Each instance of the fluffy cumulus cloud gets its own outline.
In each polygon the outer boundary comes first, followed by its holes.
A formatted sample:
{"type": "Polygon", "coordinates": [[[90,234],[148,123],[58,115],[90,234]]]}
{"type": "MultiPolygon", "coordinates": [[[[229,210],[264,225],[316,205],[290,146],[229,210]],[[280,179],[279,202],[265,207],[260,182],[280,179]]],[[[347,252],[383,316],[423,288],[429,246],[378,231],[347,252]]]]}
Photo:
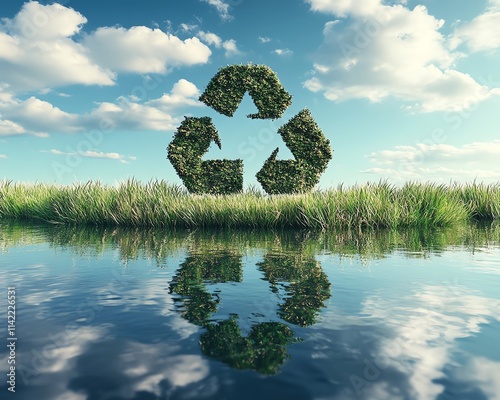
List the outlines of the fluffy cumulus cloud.
{"type": "Polygon", "coordinates": [[[218,48],[220,48],[222,44],[222,39],[217,35],[213,33],[209,32],[199,31],[197,35],[203,42],[209,45],[213,45],[218,48]]]}
{"type": "Polygon", "coordinates": [[[473,52],[484,51],[491,51],[500,48],[500,31],[498,28],[500,25],[500,0],[489,0],[489,5],[485,12],[469,22],[459,23],[451,40],[451,46],[454,48],[463,43],[473,52]]]}
{"type": "Polygon", "coordinates": [[[80,44],[73,40],[72,36],[80,32],[82,25],[87,22],[85,17],[71,8],[67,8],[56,3],[51,5],[42,5],[37,2],[31,2],[25,4],[17,15],[12,19],[3,19],[0,25],[0,69],[2,73],[0,80],[0,86],[11,92],[35,90],[64,85],[75,84],[96,85],[112,85],[114,77],[113,72],[94,63],[89,57],[88,51],[80,44]]]}
{"type": "Polygon", "coordinates": [[[184,79],[181,79],[173,85],[172,90],[159,98],[144,102],[134,96],[126,97],[120,97],[114,102],[101,102],[94,110],[85,114],[67,113],[47,102],[33,96],[24,101],[11,97],[0,98],[0,136],[9,136],[21,134],[30,134],[40,136],[47,136],[49,132],[73,133],[90,131],[104,124],[111,129],[131,131],[142,130],[155,130],[162,131],[173,130],[180,121],[180,117],[176,115],[181,108],[203,105],[197,101],[199,94],[199,90],[194,84],[184,79]]]}
{"type": "Polygon", "coordinates": [[[354,0],[307,0],[310,4],[312,10],[327,13],[334,14],[340,17],[345,17],[349,15],[358,16],[367,16],[375,12],[381,5],[381,0],[366,0],[362,1],[354,0]]]}
{"type": "Polygon", "coordinates": [[[114,85],[117,72],[148,73],[165,73],[169,68],[207,63],[212,51],[196,37],[183,40],[174,35],[170,35],[158,29],[153,29],[143,26],[135,26],[127,29],[120,27],[102,27],[90,33],[81,32],[87,20],[83,15],[73,9],[59,4],[43,5],[37,2],[25,3],[17,15],[11,19],[5,18],[0,21],[0,69],[2,73],[0,80],[0,92],[16,93],[24,91],[46,90],[61,86],[74,84],[93,85],[114,85]],[[83,35],[83,39],[76,39],[77,34],[83,35]]]}
{"type": "Polygon", "coordinates": [[[234,56],[240,54],[240,52],[234,39],[230,39],[230,40],[225,41],[222,45],[225,51],[225,56],[228,57],[234,56]]]}
{"type": "Polygon", "coordinates": [[[159,29],[153,29],[143,26],[137,26],[127,29],[120,27],[105,27],[99,28],[91,34],[86,36],[82,43],[90,52],[90,56],[95,63],[110,70],[140,73],[165,73],[168,67],[199,64],[203,64],[207,62],[211,54],[211,50],[196,37],[182,40],[175,36],[167,34],[159,29]]]}
{"type": "Polygon", "coordinates": [[[470,75],[454,69],[454,65],[464,54],[450,51],[448,40],[439,32],[444,22],[429,14],[425,6],[420,5],[410,9],[402,4],[385,5],[379,0],[371,0],[364,2],[349,0],[308,0],[312,10],[331,14],[339,18],[325,24],[324,31],[324,42],[316,52],[313,76],[305,82],[305,87],[314,92],[322,92],[327,99],[334,101],[350,99],[368,99],[373,102],[378,102],[388,97],[394,97],[403,101],[409,109],[422,112],[464,109],[491,96],[495,92],[475,81],[470,75]]]}
{"type": "Polygon", "coordinates": [[[198,101],[199,92],[195,85],[181,78],[174,86],[170,94],[165,94],[161,97],[144,103],[139,103],[127,98],[121,97],[114,103],[103,102],[90,115],[93,125],[99,120],[110,120],[115,129],[132,130],[156,130],[161,131],[170,130],[174,130],[177,125],[180,121],[180,117],[176,115],[179,109],[189,106],[202,106],[198,101]]]}
{"type": "Polygon", "coordinates": [[[57,131],[73,133],[78,131],[78,115],[67,113],[47,102],[32,96],[25,100],[13,99],[4,102],[0,101],[0,114],[3,118],[0,121],[0,126],[3,126],[3,135],[8,136],[19,134],[29,134],[39,136],[47,136],[47,132],[52,131],[56,129],[57,131]]]}
{"type": "Polygon", "coordinates": [[[3,136],[10,136],[22,134],[26,133],[26,130],[20,125],[12,121],[8,120],[0,120],[0,137],[3,136]]]}
{"type": "Polygon", "coordinates": [[[198,100],[200,93],[195,84],[184,79],[180,79],[177,83],[174,84],[170,94],[165,94],[158,99],[152,100],[146,103],[147,106],[155,107],[165,111],[169,111],[182,106],[191,106],[198,107],[203,105],[198,100]]]}
{"type": "MultiPolygon", "coordinates": [[[[134,96],[120,97],[114,102],[102,102],[92,111],[82,114],[68,113],[36,96],[51,92],[65,96],[53,89],[68,85],[114,85],[118,73],[166,73],[172,68],[207,63],[212,52],[208,46],[219,48],[229,57],[240,53],[235,40],[223,40],[215,33],[199,31],[195,36],[183,40],[174,35],[143,26],[123,27],[101,27],[90,33],[83,32],[82,28],[87,21],[83,15],[73,9],[59,4],[45,5],[33,1],[24,4],[16,16],[10,19],[6,17],[0,21],[0,96],[0,137],[27,134],[45,137],[51,132],[77,133],[95,129],[103,121],[117,130],[173,130],[181,120],[176,114],[179,108],[201,106],[198,100],[199,92],[195,85],[182,78],[173,87],[171,92],[151,101],[143,102],[134,96]],[[20,93],[28,94],[28,98],[21,99],[20,93]]],[[[226,2],[208,1],[221,11],[228,10],[226,2]]],[[[180,27],[185,32],[197,30],[197,26],[184,24],[180,27]]],[[[146,75],[146,80],[154,79],[146,75]]]]}
{"type": "Polygon", "coordinates": [[[429,180],[445,182],[454,181],[470,181],[476,179],[487,182],[488,181],[495,182],[500,179],[500,167],[498,163],[500,156],[500,139],[492,142],[476,142],[457,147],[445,144],[418,144],[414,146],[398,146],[391,150],[378,151],[368,155],[373,167],[361,172],[374,174],[382,178],[386,178],[397,181],[418,180],[429,180]]]}
{"type": "Polygon", "coordinates": [[[217,49],[221,48],[225,50],[225,56],[229,58],[230,57],[241,53],[237,46],[236,40],[231,39],[224,41],[217,35],[211,32],[198,31],[197,35],[201,41],[209,45],[215,46],[217,49]]]}
{"type": "Polygon", "coordinates": [[[85,127],[99,126],[102,121],[106,121],[107,124],[117,130],[140,131],[144,130],[163,131],[170,131],[175,130],[182,118],[178,114],[179,110],[188,107],[197,107],[204,106],[198,101],[199,93],[198,88],[192,83],[184,79],[180,79],[173,87],[170,93],[166,93],[159,98],[140,103],[132,96],[128,98],[123,96],[117,99],[115,103],[106,102],[100,103],[98,107],[89,114],[82,116],[82,121],[85,127]]]}

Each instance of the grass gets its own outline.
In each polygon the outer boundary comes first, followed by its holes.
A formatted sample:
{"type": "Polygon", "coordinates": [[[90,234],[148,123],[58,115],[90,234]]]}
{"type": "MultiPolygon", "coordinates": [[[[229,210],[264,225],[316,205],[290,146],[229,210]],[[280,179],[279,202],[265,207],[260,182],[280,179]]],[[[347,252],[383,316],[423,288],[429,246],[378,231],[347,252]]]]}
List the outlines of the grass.
{"type": "Polygon", "coordinates": [[[469,220],[492,220],[500,218],[500,184],[455,184],[447,186],[430,183],[408,183],[399,188],[384,182],[344,187],[302,194],[267,196],[255,188],[233,195],[191,195],[182,187],[161,181],[153,181],[143,184],[133,179],[121,183],[118,187],[104,185],[95,181],[69,186],[59,186],[41,183],[31,184],[13,183],[5,180],[0,182],[0,219],[33,220],[56,223],[91,225],[146,227],[254,228],[303,228],[324,230],[350,228],[390,228],[420,226],[445,226],[469,220]]]}

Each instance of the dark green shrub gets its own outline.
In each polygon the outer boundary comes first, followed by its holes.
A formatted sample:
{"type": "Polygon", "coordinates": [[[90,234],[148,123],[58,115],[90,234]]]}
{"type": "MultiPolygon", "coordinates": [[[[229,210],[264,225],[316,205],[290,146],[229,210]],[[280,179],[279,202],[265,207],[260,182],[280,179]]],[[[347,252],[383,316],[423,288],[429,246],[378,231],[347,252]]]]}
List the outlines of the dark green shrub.
{"type": "MultiPolygon", "coordinates": [[[[318,183],[320,175],[324,172],[333,155],[329,144],[308,110],[304,109],[277,131],[294,156],[296,160],[276,160],[278,149],[273,152],[256,177],[268,194],[300,193],[309,191],[318,183]]],[[[211,142],[214,141],[221,147],[219,135],[210,118],[186,118],[176,132],[174,140],[168,147],[168,157],[190,193],[229,194],[243,191],[243,160],[200,160],[208,150],[211,142]]],[[[221,68],[211,80],[199,100],[224,115],[232,117],[247,91],[258,109],[258,113],[247,115],[251,118],[268,119],[280,118],[291,103],[292,96],[286,91],[274,72],[266,65],[232,65],[221,68]]]]}
{"type": "Polygon", "coordinates": [[[213,140],[221,148],[220,139],[217,130],[209,117],[196,118],[192,117],[186,117],[176,132],[174,139],[168,147],[168,158],[190,193],[227,194],[241,192],[243,188],[243,160],[212,160],[202,161],[202,157],[208,150],[213,140]]]}
{"type": "Polygon", "coordinates": [[[231,65],[220,69],[208,84],[206,89],[200,97],[201,101],[221,114],[231,117],[237,109],[241,102],[245,93],[248,91],[258,110],[258,114],[251,114],[247,116],[256,119],[273,119],[280,118],[291,103],[292,96],[286,91],[276,75],[269,67],[262,65],[231,65]]]}
{"type": "Polygon", "coordinates": [[[227,194],[241,192],[243,189],[243,162],[241,159],[235,160],[211,160],[203,161],[201,166],[204,176],[205,193],[218,194],[227,194]]]}
{"type": "Polygon", "coordinates": [[[309,191],[318,183],[320,175],[324,172],[332,156],[329,140],[325,137],[308,110],[304,109],[278,130],[283,140],[294,156],[296,160],[275,160],[279,150],[277,148],[266,161],[263,167],[256,175],[257,179],[267,193],[272,194],[300,193],[309,191]]]}
{"type": "Polygon", "coordinates": [[[205,355],[212,357],[225,363],[234,368],[243,370],[247,369],[254,370],[266,375],[274,375],[289,357],[287,346],[298,341],[294,336],[294,332],[285,324],[278,322],[263,322],[252,326],[247,336],[243,336],[235,318],[231,318],[216,323],[207,325],[206,330],[200,337],[200,343],[202,351],[205,355]]]}

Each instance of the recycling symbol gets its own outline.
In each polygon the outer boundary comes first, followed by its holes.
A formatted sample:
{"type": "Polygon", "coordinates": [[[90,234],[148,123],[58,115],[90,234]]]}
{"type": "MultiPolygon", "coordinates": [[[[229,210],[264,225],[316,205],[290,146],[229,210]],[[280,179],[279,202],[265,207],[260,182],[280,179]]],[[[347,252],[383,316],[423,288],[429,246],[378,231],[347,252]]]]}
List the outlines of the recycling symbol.
{"type": "MultiPolygon", "coordinates": [[[[311,190],[319,181],[319,177],[325,170],[332,157],[330,143],[316,123],[309,110],[303,109],[288,122],[277,130],[295,160],[276,160],[279,148],[275,149],[256,175],[258,181],[268,194],[304,193],[311,190]]],[[[209,117],[185,117],[168,148],[168,158],[172,165],[190,193],[227,194],[241,192],[243,188],[243,163],[242,159],[232,160],[202,160],[213,141],[221,148],[219,133],[209,117]]],[[[221,114],[232,118],[247,91],[258,109],[258,113],[247,115],[251,119],[279,119],[291,103],[292,96],[286,91],[275,73],[267,65],[232,65],[221,68],[211,80],[199,100],[221,114]]]]}

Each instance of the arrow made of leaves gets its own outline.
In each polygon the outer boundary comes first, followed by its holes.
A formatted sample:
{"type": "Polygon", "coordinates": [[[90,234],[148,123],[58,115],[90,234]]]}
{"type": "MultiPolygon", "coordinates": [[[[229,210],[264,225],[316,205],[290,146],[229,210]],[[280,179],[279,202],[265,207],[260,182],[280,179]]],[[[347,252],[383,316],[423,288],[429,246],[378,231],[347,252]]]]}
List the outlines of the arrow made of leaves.
{"type": "Polygon", "coordinates": [[[212,160],[202,161],[202,157],[208,150],[213,140],[221,149],[220,137],[210,117],[197,118],[193,117],[186,117],[177,130],[173,140],[168,147],[168,158],[190,193],[229,194],[243,191],[243,163],[242,159],[234,160],[212,160]]]}
{"type": "MultiPolygon", "coordinates": [[[[301,193],[309,191],[318,183],[320,175],[324,172],[333,155],[329,143],[306,108],[277,131],[294,156],[296,160],[276,160],[278,149],[274,151],[257,174],[257,178],[266,192],[270,194],[301,193]]],[[[168,148],[168,158],[191,193],[227,194],[243,191],[243,167],[242,160],[213,160],[201,161],[202,157],[208,150],[213,140],[221,147],[219,135],[210,118],[206,117],[200,118],[186,117],[177,131],[174,139],[168,148]]],[[[233,65],[221,68],[208,84],[206,89],[199,99],[219,113],[232,117],[247,91],[252,98],[259,113],[249,115],[250,118],[269,119],[280,118],[291,103],[292,96],[286,91],[276,75],[267,65],[233,65]]]]}
{"type": "Polygon", "coordinates": [[[201,101],[221,114],[232,117],[240,104],[246,92],[248,92],[258,110],[258,114],[252,114],[248,115],[249,118],[258,119],[275,119],[280,118],[291,103],[292,96],[285,89],[274,72],[267,65],[232,65],[220,69],[216,75],[212,78],[203,94],[199,97],[201,101]]]}
{"type": "Polygon", "coordinates": [[[294,156],[296,160],[276,160],[279,149],[275,149],[262,168],[256,175],[257,179],[267,193],[272,194],[298,193],[310,191],[319,181],[319,177],[325,170],[332,157],[332,153],[329,140],[325,137],[308,110],[304,109],[278,130],[283,140],[294,156]]]}

